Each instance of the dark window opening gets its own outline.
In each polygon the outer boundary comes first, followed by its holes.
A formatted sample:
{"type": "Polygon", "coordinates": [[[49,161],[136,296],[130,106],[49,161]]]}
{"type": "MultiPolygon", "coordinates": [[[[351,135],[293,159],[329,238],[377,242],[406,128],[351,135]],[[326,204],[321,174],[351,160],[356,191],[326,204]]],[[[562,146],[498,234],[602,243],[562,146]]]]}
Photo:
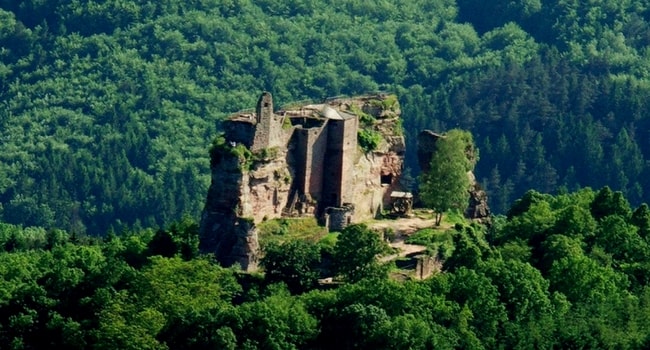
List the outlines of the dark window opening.
{"type": "Polygon", "coordinates": [[[269,107],[269,103],[268,102],[264,102],[264,107],[269,107]]]}
{"type": "Polygon", "coordinates": [[[392,174],[388,174],[386,175],[381,175],[380,180],[381,185],[390,185],[392,182],[392,174]]]}

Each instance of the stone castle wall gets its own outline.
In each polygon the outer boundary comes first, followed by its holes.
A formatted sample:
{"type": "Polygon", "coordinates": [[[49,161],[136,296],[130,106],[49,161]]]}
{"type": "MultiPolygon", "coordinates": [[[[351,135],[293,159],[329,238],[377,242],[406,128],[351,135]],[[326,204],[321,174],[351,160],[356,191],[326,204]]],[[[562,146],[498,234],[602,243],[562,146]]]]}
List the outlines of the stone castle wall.
{"type": "Polygon", "coordinates": [[[325,168],[325,155],[327,150],[328,130],[326,122],[322,127],[318,128],[302,129],[297,130],[298,134],[298,153],[302,155],[301,160],[297,162],[301,172],[296,180],[299,181],[299,188],[302,194],[307,195],[316,201],[320,200],[323,188],[325,168]]]}
{"type": "Polygon", "coordinates": [[[415,278],[421,280],[426,279],[435,273],[438,273],[442,271],[442,262],[435,257],[430,256],[426,255],[420,255],[415,258],[416,260],[415,278]]]}
{"type": "Polygon", "coordinates": [[[295,202],[306,201],[305,206],[318,205],[320,215],[329,207],[339,207],[346,203],[353,203],[356,208],[352,220],[356,222],[375,217],[391,203],[390,193],[401,189],[399,181],[402,169],[405,144],[402,136],[394,134],[398,127],[398,112],[388,112],[368,102],[377,97],[334,100],[328,105],[307,105],[293,111],[283,111],[277,115],[263,108],[272,106],[271,94],[262,94],[257,107],[261,114],[270,112],[270,114],[254,116],[261,122],[255,127],[263,129],[256,136],[267,135],[269,145],[278,144],[278,150],[288,150],[282,157],[269,164],[252,169],[248,176],[250,180],[241,205],[244,209],[241,213],[257,220],[281,217],[283,213],[294,214],[295,202]],[[376,127],[386,138],[378,149],[367,154],[360,152],[357,141],[359,118],[349,113],[352,106],[367,113],[373,113],[379,121],[376,127]],[[270,179],[269,173],[281,173],[284,179],[291,178],[291,186],[270,179]],[[282,128],[283,118],[292,117],[293,127],[286,129],[282,128]],[[322,122],[317,121],[312,114],[320,110],[322,122]],[[262,123],[265,117],[271,124],[262,123]],[[263,130],[270,130],[266,135],[263,130]]]}
{"type": "Polygon", "coordinates": [[[341,231],[352,222],[352,218],[354,214],[354,207],[350,205],[339,207],[333,207],[327,208],[325,213],[326,219],[326,225],[330,231],[341,231]]]}
{"type": "Polygon", "coordinates": [[[354,165],[358,151],[357,143],[358,123],[358,118],[351,118],[343,121],[342,150],[341,173],[341,182],[340,189],[341,197],[340,201],[341,205],[348,203],[353,203],[354,199],[354,193],[348,190],[352,188],[354,169],[354,165]]]}

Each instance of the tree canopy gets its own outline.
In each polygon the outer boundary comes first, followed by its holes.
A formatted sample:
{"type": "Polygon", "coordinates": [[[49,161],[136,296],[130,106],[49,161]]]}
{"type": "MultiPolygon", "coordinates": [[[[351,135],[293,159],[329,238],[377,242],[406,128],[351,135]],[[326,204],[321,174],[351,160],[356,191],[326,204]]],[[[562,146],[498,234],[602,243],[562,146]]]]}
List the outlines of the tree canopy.
{"type": "Polygon", "coordinates": [[[332,251],[318,250],[312,242],[288,241],[267,246],[265,262],[266,275],[248,274],[218,266],[210,256],[188,256],[174,243],[197,236],[189,217],[158,231],[148,229],[112,234],[103,239],[57,231],[0,223],[0,339],[4,348],[137,349],[245,349],[292,348],[315,349],[361,348],[397,349],[518,348],[607,348],[646,349],[650,343],[650,331],[646,325],[650,317],[650,243],[642,232],[646,204],[632,210],[626,201],[615,201],[616,205],[601,205],[604,198],[618,198],[622,193],[605,188],[595,191],[588,189],[553,196],[531,191],[513,204],[508,217],[497,217],[489,228],[473,223],[459,223],[448,232],[454,242],[449,253],[437,256],[443,259],[442,271],[424,280],[397,278],[389,264],[380,268],[377,258],[385,250],[379,234],[362,225],[352,225],[342,232],[332,251]],[[313,282],[314,269],[341,274],[338,283],[322,285],[313,282]],[[316,266],[311,264],[326,254],[331,261],[316,266]],[[591,207],[602,208],[592,215],[591,207]]]}
{"type": "Polygon", "coordinates": [[[345,227],[338,237],[337,241],[332,253],[333,257],[334,271],[338,274],[342,275],[346,281],[355,282],[364,278],[377,277],[381,277],[385,272],[382,266],[378,263],[377,258],[383,253],[387,252],[387,245],[381,239],[378,233],[371,230],[364,224],[356,224],[345,227]]]}
{"type": "Polygon", "coordinates": [[[388,348],[392,349],[525,348],[650,348],[650,212],[647,205],[650,193],[650,4],[642,0],[411,1],[309,0],[184,0],[26,1],[0,0],[0,342],[3,348],[130,349],[277,349],[388,348]],[[477,179],[489,193],[492,211],[508,215],[495,218],[490,229],[460,224],[447,234],[454,246],[444,252],[443,272],[422,281],[396,281],[374,263],[382,245],[378,235],[358,226],[348,229],[326,253],[336,258],[342,283],[321,288],[312,283],[312,249],[296,250],[294,263],[272,269],[263,277],[220,267],[197,251],[196,219],[203,206],[209,179],[209,146],[226,114],[253,106],[261,89],[272,92],[278,106],[297,100],[314,100],[381,90],[398,94],[407,144],[406,166],[419,175],[414,137],[424,128],[440,132],[457,128],[470,131],[482,159],[474,165],[477,179]]]}
{"type": "Polygon", "coordinates": [[[101,235],[130,228],[163,227],[187,214],[198,218],[209,181],[209,146],[226,114],[253,106],[261,89],[272,92],[278,106],[297,100],[320,100],[332,96],[357,94],[380,90],[395,92],[400,100],[407,143],[406,165],[418,176],[419,168],[414,156],[415,137],[423,128],[441,132],[455,128],[471,131],[482,157],[476,166],[477,179],[488,190],[492,211],[505,214],[512,201],[531,189],[548,193],[585,187],[600,188],[606,185],[623,193],[634,206],[648,200],[650,191],[648,131],[650,91],[648,3],[640,0],[622,1],[490,1],[459,0],[363,3],[357,0],[323,1],[168,1],[114,0],[85,2],[69,0],[19,2],[4,0],[0,2],[0,201],[3,222],[101,235]]]}

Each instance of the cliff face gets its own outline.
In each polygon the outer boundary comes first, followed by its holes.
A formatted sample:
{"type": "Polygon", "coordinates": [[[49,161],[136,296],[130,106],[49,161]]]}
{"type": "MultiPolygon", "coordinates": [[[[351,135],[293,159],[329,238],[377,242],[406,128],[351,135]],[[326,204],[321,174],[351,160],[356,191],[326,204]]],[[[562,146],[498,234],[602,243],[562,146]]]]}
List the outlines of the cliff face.
{"type": "Polygon", "coordinates": [[[239,264],[246,270],[255,270],[259,256],[255,224],[266,219],[294,216],[315,216],[334,228],[376,216],[390,201],[390,193],[399,188],[405,148],[399,121],[399,105],[395,97],[390,95],[377,95],[329,100],[321,104],[300,105],[274,112],[270,94],[266,93],[261,96],[255,113],[240,113],[232,116],[225,126],[225,134],[216,140],[211,150],[211,164],[212,180],[201,222],[201,251],[214,253],[223,265],[239,264]]]}
{"type": "Polygon", "coordinates": [[[250,171],[240,174],[242,180],[241,191],[238,204],[241,209],[237,214],[242,217],[252,218],[254,222],[259,222],[266,218],[273,218],[280,217],[285,206],[288,201],[291,185],[291,175],[289,166],[286,157],[286,149],[285,152],[279,152],[271,158],[260,161],[253,165],[250,171]]]}
{"type": "Polygon", "coordinates": [[[206,206],[201,216],[200,241],[200,249],[205,252],[214,253],[221,264],[225,266],[239,265],[245,270],[256,270],[259,259],[259,247],[257,231],[252,220],[246,220],[239,214],[244,193],[249,191],[247,178],[242,178],[242,167],[246,165],[246,160],[241,158],[236,154],[213,149],[220,146],[213,146],[212,155],[212,183],[207,196],[206,206]]]}

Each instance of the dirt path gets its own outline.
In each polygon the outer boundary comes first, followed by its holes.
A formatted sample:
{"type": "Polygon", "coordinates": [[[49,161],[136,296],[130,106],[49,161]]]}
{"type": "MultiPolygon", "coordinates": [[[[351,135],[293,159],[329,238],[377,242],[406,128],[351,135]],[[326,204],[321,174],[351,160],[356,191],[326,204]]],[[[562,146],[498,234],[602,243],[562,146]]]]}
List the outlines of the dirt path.
{"type": "MultiPolygon", "coordinates": [[[[418,230],[430,227],[434,227],[435,223],[435,219],[425,219],[415,216],[410,218],[401,218],[394,220],[384,220],[368,223],[369,228],[381,231],[387,229],[391,229],[397,236],[390,246],[397,249],[399,253],[388,256],[382,257],[380,261],[388,261],[411,254],[421,252],[426,250],[426,246],[417,245],[404,243],[404,239],[418,230]]],[[[450,227],[450,225],[439,226],[440,229],[446,229],[450,227]]]]}
{"type": "Polygon", "coordinates": [[[372,229],[379,230],[383,230],[389,228],[393,230],[397,236],[406,236],[415,232],[421,229],[429,227],[433,227],[435,223],[435,219],[425,219],[418,217],[413,217],[411,218],[401,218],[394,220],[383,220],[370,223],[367,225],[372,229]]]}
{"type": "Polygon", "coordinates": [[[400,257],[403,257],[408,255],[423,252],[428,248],[424,246],[412,244],[407,244],[402,241],[390,243],[390,247],[397,249],[398,253],[384,256],[379,259],[382,262],[386,262],[394,260],[400,257]]]}

